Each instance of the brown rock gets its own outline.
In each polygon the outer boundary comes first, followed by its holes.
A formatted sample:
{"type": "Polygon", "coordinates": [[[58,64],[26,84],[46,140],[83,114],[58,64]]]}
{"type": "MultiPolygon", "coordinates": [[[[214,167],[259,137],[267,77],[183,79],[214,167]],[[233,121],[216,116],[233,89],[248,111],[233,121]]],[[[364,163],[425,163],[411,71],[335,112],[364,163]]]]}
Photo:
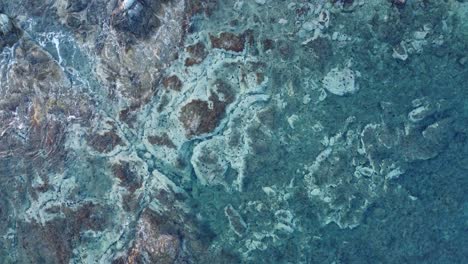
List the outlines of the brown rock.
{"type": "Polygon", "coordinates": [[[106,218],[108,217],[105,213],[109,213],[108,209],[96,204],[90,203],[86,203],[76,210],[72,210],[68,208],[65,208],[62,210],[65,215],[68,222],[68,226],[71,230],[70,229],[71,234],[75,235],[79,235],[80,231],[90,230],[99,231],[104,229],[107,221],[106,218]]]}
{"type": "Polygon", "coordinates": [[[208,53],[207,52],[204,44],[200,42],[197,43],[192,45],[191,45],[186,48],[187,53],[191,56],[185,60],[185,66],[191,66],[196,64],[200,64],[206,57],[208,53]]]}
{"type": "MultiPolygon", "coordinates": [[[[18,249],[23,252],[19,253],[20,258],[17,263],[69,263],[72,256],[73,245],[80,239],[80,233],[87,230],[102,231],[108,223],[108,219],[110,212],[107,208],[92,203],[88,203],[75,210],[68,208],[61,208],[65,218],[56,218],[47,222],[43,225],[35,222],[29,223],[22,222],[18,223],[18,249]]],[[[59,208],[54,209],[59,211],[59,208]]]]}
{"type": "Polygon", "coordinates": [[[173,76],[166,77],[163,81],[163,86],[167,89],[173,90],[176,91],[181,91],[182,85],[183,85],[181,81],[176,75],[171,75],[173,76]]]}
{"type": "Polygon", "coordinates": [[[162,135],[158,136],[156,135],[152,136],[148,136],[148,140],[151,144],[156,145],[165,146],[169,148],[175,149],[176,147],[176,146],[172,141],[167,134],[168,133],[163,133],[162,135]]]}
{"type": "Polygon", "coordinates": [[[131,127],[133,127],[134,122],[136,121],[136,117],[134,113],[131,108],[128,108],[121,110],[119,114],[119,119],[124,122],[131,127]]]}
{"type": "Polygon", "coordinates": [[[215,8],[217,7],[217,1],[215,0],[192,0],[188,2],[186,6],[186,12],[184,12],[188,15],[188,19],[195,15],[203,13],[207,16],[210,16],[215,8]]]}
{"type": "Polygon", "coordinates": [[[101,153],[107,153],[111,151],[117,146],[124,146],[124,144],[121,138],[113,131],[109,131],[107,132],[106,132],[102,135],[94,135],[89,142],[89,145],[97,151],[101,153]]]}
{"type": "Polygon", "coordinates": [[[112,166],[112,171],[115,177],[117,177],[120,181],[120,185],[125,187],[126,188],[132,193],[137,189],[141,187],[142,185],[141,180],[138,174],[139,173],[134,172],[131,167],[131,163],[123,161],[112,166]]]}
{"type": "Polygon", "coordinates": [[[210,109],[208,101],[197,100],[193,100],[187,104],[181,109],[180,120],[183,124],[186,130],[186,134],[189,136],[193,135],[197,135],[209,132],[213,130],[218,124],[220,117],[220,113],[219,109],[210,109]]]}
{"type": "Polygon", "coordinates": [[[72,241],[71,237],[64,238],[69,234],[66,224],[64,220],[54,220],[43,226],[38,223],[23,223],[18,226],[18,238],[19,250],[24,251],[19,257],[19,263],[37,263],[41,262],[46,263],[69,263],[72,255],[72,241]]]}
{"type": "Polygon", "coordinates": [[[227,32],[222,32],[218,37],[210,35],[210,39],[212,47],[215,48],[222,49],[230,51],[238,52],[242,52],[244,50],[245,40],[245,36],[243,35],[239,36],[233,33],[227,32]]]}
{"type": "Polygon", "coordinates": [[[158,215],[148,210],[145,210],[142,215],[138,223],[137,232],[134,244],[128,253],[127,262],[124,263],[139,263],[143,255],[147,255],[150,259],[151,263],[171,264],[174,263],[180,254],[181,250],[181,242],[176,229],[168,229],[164,228],[168,223],[158,215]]]}
{"type": "Polygon", "coordinates": [[[186,135],[188,136],[199,135],[213,131],[219,124],[224,115],[227,105],[233,102],[235,97],[230,86],[221,80],[217,80],[213,86],[212,94],[209,98],[209,101],[205,101],[197,99],[193,100],[184,106],[182,107],[179,119],[183,124],[186,130],[186,135]],[[223,96],[221,101],[219,95],[223,96]]]}
{"type": "Polygon", "coordinates": [[[130,106],[124,109],[119,112],[119,119],[124,122],[128,125],[133,128],[133,126],[136,121],[136,116],[137,112],[141,107],[145,105],[151,101],[152,97],[150,94],[148,94],[143,98],[138,99],[133,102],[132,102],[130,106]]]}

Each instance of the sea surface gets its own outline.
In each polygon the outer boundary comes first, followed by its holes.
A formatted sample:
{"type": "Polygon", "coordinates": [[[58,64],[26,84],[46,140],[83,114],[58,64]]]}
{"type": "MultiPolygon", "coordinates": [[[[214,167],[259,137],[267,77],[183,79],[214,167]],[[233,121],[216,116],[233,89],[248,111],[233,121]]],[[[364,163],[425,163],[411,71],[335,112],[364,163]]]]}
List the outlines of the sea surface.
{"type": "Polygon", "coordinates": [[[273,264],[430,263],[439,264],[468,264],[468,0],[81,0],[0,0],[0,264],[22,263],[203,264],[259,263],[273,264]]]}

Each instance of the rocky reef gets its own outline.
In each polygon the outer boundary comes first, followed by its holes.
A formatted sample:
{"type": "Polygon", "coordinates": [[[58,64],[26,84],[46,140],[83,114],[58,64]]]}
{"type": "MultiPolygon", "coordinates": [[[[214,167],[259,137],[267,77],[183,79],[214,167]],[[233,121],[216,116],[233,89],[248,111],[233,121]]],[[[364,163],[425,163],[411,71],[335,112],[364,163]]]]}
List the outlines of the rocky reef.
{"type": "Polygon", "coordinates": [[[231,1],[209,0],[0,0],[0,263],[428,263],[467,263],[468,171],[468,2],[460,0],[435,1],[429,0],[242,0],[231,1]]]}

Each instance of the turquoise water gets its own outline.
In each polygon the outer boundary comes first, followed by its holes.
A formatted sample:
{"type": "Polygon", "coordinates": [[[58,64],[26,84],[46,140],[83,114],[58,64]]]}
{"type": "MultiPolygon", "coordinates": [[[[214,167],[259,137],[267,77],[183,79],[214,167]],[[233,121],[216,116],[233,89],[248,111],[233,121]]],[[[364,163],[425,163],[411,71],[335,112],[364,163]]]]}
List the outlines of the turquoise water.
{"type": "Polygon", "coordinates": [[[270,0],[219,1],[214,0],[122,1],[0,1],[0,109],[0,263],[424,263],[468,263],[468,52],[468,2],[461,0],[276,1],[270,0]]]}

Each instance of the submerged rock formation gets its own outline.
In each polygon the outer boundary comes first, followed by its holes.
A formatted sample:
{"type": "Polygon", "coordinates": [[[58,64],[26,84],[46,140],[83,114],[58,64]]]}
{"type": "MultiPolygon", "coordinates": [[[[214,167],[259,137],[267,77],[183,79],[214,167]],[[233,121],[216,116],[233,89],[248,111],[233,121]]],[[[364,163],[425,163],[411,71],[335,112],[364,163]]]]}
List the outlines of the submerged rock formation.
{"type": "Polygon", "coordinates": [[[0,1],[0,210],[0,258],[2,263],[362,263],[371,261],[379,263],[465,263],[466,179],[468,149],[467,64],[467,1],[391,1],[387,0],[345,1],[92,0],[0,1]]]}

